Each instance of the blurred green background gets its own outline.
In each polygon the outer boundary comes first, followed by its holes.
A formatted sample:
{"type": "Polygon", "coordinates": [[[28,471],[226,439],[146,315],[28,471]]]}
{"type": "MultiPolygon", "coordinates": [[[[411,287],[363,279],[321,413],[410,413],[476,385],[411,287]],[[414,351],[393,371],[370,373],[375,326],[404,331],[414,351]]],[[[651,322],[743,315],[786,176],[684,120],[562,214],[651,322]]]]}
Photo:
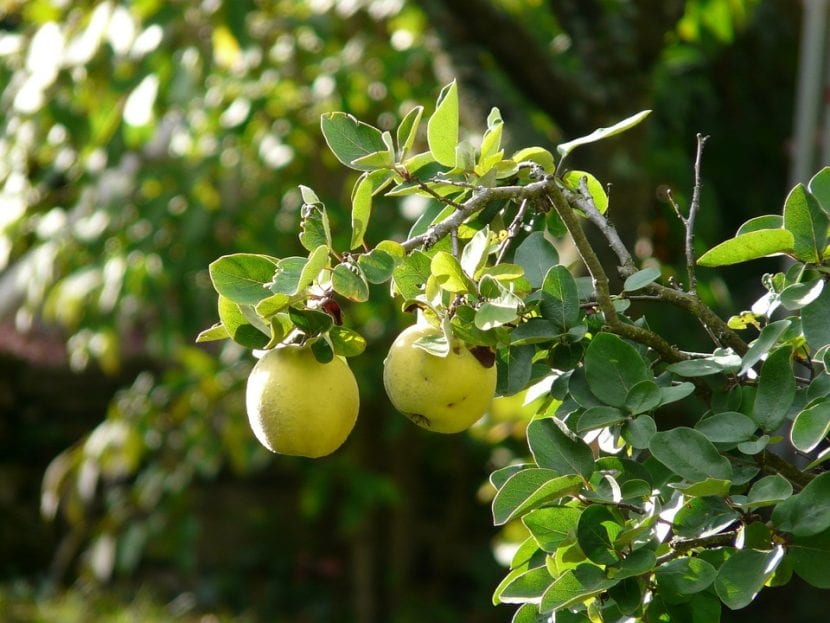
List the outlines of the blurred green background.
{"type": "MultiPolygon", "coordinates": [[[[441,84],[460,79],[464,128],[479,134],[491,105],[501,108],[511,146],[551,146],[649,107],[655,111],[642,128],[575,154],[573,164],[612,184],[612,217],[641,257],[652,256],[682,276],[683,232],[661,195],[668,186],[683,206],[689,199],[696,132],[708,133],[698,242],[701,249],[720,241],[750,216],[778,211],[787,191],[802,5],[790,0],[242,0],[162,1],[0,0],[0,621],[49,621],[493,622],[510,620],[511,609],[491,606],[489,596],[505,571],[496,559],[514,535],[492,528],[486,474],[524,452],[522,410],[507,405],[468,434],[435,437],[415,428],[389,406],[380,381],[381,361],[393,337],[408,321],[380,287],[370,303],[345,308],[346,322],[366,335],[370,348],[353,362],[363,401],[357,427],[345,447],[327,459],[315,461],[273,456],[256,443],[245,419],[242,391],[253,357],[233,344],[194,345],[194,337],[218,319],[206,266],[225,252],[298,253],[299,183],[309,185],[326,202],[333,227],[345,247],[349,192],[354,178],[326,149],[319,131],[319,114],[340,109],[388,130],[417,102],[431,108],[441,84]]],[[[702,274],[701,290],[724,314],[746,309],[761,286],[746,278],[757,266],[702,274]]],[[[790,586],[723,620],[807,620],[819,602],[790,586]]],[[[379,201],[367,239],[403,238],[424,203],[379,201]]],[[[690,319],[666,317],[652,322],[685,343],[698,338],[690,319]]]]}

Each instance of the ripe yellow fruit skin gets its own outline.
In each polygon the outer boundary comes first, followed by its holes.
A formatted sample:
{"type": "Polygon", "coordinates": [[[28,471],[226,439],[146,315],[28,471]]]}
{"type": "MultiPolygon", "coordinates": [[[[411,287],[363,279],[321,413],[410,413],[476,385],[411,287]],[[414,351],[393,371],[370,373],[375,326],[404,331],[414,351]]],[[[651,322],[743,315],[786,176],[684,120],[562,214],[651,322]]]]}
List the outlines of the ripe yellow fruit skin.
{"type": "Polygon", "coordinates": [[[318,363],[309,347],[288,346],[268,351],[255,365],[248,379],[246,391],[246,408],[251,428],[259,441],[273,452],[289,455],[317,458],[327,455],[340,447],[354,427],[359,409],[359,396],[357,382],[344,359],[337,357],[325,364],[318,363]]]}
{"type": "Polygon", "coordinates": [[[423,336],[440,334],[439,330],[427,325],[413,325],[402,332],[393,343],[384,362],[384,385],[388,396],[395,408],[421,427],[434,432],[445,433],[456,433],[467,429],[487,411],[491,403],[496,388],[496,366],[484,367],[462,342],[454,341],[447,357],[434,356],[413,344],[423,336]]]}

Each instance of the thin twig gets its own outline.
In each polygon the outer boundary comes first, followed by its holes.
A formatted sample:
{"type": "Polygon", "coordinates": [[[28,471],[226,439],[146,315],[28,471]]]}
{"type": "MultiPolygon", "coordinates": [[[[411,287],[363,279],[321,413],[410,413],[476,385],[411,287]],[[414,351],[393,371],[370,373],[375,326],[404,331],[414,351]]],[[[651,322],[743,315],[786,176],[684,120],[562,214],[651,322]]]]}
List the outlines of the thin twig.
{"type": "Polygon", "coordinates": [[[518,232],[524,219],[528,204],[528,200],[524,198],[513,220],[508,228],[506,237],[499,249],[497,257],[496,264],[501,263],[512,241],[518,234],[518,232]]]}
{"type": "Polygon", "coordinates": [[[462,205],[446,197],[440,195],[425,182],[414,176],[410,176],[409,179],[417,184],[420,189],[426,192],[441,203],[452,206],[457,210],[462,210],[462,205]]]}
{"type": "Polygon", "coordinates": [[[682,540],[676,540],[671,542],[672,551],[664,555],[657,558],[656,566],[658,566],[683,555],[693,549],[706,548],[711,548],[732,545],[737,535],[737,531],[730,531],[705,537],[682,540]]]}
{"type": "Polygon", "coordinates": [[[688,217],[685,221],[686,237],[685,243],[686,249],[686,256],[688,276],[689,281],[688,290],[693,294],[697,295],[697,286],[695,270],[694,235],[696,217],[700,207],[700,197],[702,184],[700,171],[701,173],[702,152],[708,137],[698,133],[697,136],[697,146],[694,167],[694,185],[692,199],[688,217]]]}
{"type": "Polygon", "coordinates": [[[454,228],[450,231],[451,241],[452,255],[457,258],[460,258],[460,252],[458,234],[458,228],[454,228]]]}

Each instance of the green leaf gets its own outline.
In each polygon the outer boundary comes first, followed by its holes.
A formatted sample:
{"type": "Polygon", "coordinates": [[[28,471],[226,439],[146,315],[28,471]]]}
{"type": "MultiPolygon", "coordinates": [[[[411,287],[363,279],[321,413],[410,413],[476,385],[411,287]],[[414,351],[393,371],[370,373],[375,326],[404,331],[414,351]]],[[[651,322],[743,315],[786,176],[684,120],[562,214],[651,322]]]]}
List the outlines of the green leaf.
{"type": "Polygon", "coordinates": [[[403,259],[403,261],[394,269],[393,276],[396,289],[404,300],[414,299],[423,292],[424,287],[430,275],[431,258],[419,250],[415,250],[403,259]]]}
{"type": "Polygon", "coordinates": [[[535,349],[531,344],[522,346],[512,346],[508,348],[502,348],[497,351],[497,385],[496,394],[503,396],[512,395],[524,389],[530,380],[532,371],[532,359],[535,349]]]}
{"type": "Polygon", "coordinates": [[[661,400],[660,403],[661,406],[682,400],[693,393],[695,389],[694,384],[687,382],[681,382],[676,385],[672,385],[667,387],[660,387],[661,400]]]}
{"type": "Polygon", "coordinates": [[[662,398],[662,394],[660,389],[654,381],[650,380],[645,380],[637,383],[631,387],[626,396],[625,401],[625,407],[631,415],[636,415],[650,411],[657,407],[661,402],[662,398]]]}
{"type": "Polygon", "coordinates": [[[649,445],[649,450],[658,461],[683,478],[691,482],[699,482],[707,478],[728,479],[732,477],[732,468],[728,460],[720,454],[712,443],[700,432],[690,428],[681,426],[670,430],[657,432],[651,438],[649,445]]]}
{"type": "Polygon", "coordinates": [[[368,227],[368,223],[371,216],[373,184],[371,179],[367,174],[363,174],[358,181],[355,187],[352,197],[351,222],[352,231],[350,245],[350,249],[354,249],[363,245],[364,237],[368,227]]]}
{"type": "Polygon", "coordinates": [[[797,536],[813,536],[830,528],[830,472],[824,472],[816,477],[807,484],[801,492],[783,501],[776,506],[772,514],[772,522],[780,530],[791,533],[797,536]]]}
{"type": "Polygon", "coordinates": [[[736,233],[736,236],[747,233],[764,229],[779,229],[783,228],[784,222],[782,215],[763,215],[757,217],[751,218],[740,226],[736,233]]]}
{"type": "Polygon", "coordinates": [[[541,596],[553,580],[545,565],[519,573],[498,594],[498,603],[524,603],[530,601],[539,601],[541,596]]]}
{"type": "Polygon", "coordinates": [[[355,331],[346,327],[338,326],[333,326],[329,332],[329,337],[334,350],[334,354],[345,357],[352,357],[360,355],[365,351],[366,345],[366,339],[361,335],[355,331]]]}
{"type": "Polygon", "coordinates": [[[576,325],[579,321],[581,311],[577,286],[573,275],[563,266],[556,265],[550,268],[545,275],[542,284],[543,299],[540,308],[542,315],[549,320],[555,323],[565,331],[576,325]]]}
{"type": "Polygon", "coordinates": [[[485,262],[489,246],[489,226],[486,226],[476,232],[468,243],[464,247],[461,254],[460,262],[464,272],[471,277],[475,276],[485,262]]]}
{"type": "Polygon", "coordinates": [[[399,160],[403,160],[414,142],[417,135],[417,133],[424,110],[423,106],[416,106],[409,111],[401,121],[397,129],[396,134],[398,149],[398,156],[399,160]]]}
{"type": "Polygon", "coordinates": [[[719,244],[702,255],[697,261],[698,265],[706,267],[715,267],[735,264],[764,257],[788,252],[792,250],[794,242],[792,233],[784,229],[762,229],[739,235],[719,244]]]}
{"type": "Polygon", "coordinates": [[[818,534],[805,537],[796,536],[791,539],[788,546],[788,557],[795,573],[812,586],[822,589],[830,589],[830,530],[826,530],[818,534]]]}
{"type": "Polygon", "coordinates": [[[703,591],[713,583],[718,573],[714,566],[699,558],[685,556],[669,561],[658,567],[655,573],[656,582],[660,591],[666,591],[677,596],[686,596],[703,591]]]}
{"type": "Polygon", "coordinates": [[[322,245],[310,253],[307,261],[300,274],[295,291],[290,294],[295,294],[301,292],[311,285],[318,277],[320,272],[328,265],[329,247],[322,245]]]}
{"type": "Polygon", "coordinates": [[[584,563],[566,571],[556,579],[542,596],[539,610],[544,613],[559,610],[581,602],[591,596],[601,593],[616,584],[618,580],[608,579],[600,566],[584,563]]]}
{"type": "Polygon", "coordinates": [[[657,431],[656,423],[652,417],[648,415],[640,415],[627,423],[622,427],[621,434],[624,440],[635,449],[644,449],[648,448],[652,437],[657,431]]]}
{"type": "Polygon", "coordinates": [[[723,497],[727,496],[732,485],[732,481],[723,479],[708,478],[705,480],[689,484],[677,483],[669,483],[669,487],[683,492],[686,497],[701,497],[714,496],[723,497]]]}
{"type": "Polygon", "coordinates": [[[500,159],[504,152],[500,152],[502,134],[504,125],[499,109],[494,107],[490,112],[487,119],[487,128],[482,139],[479,158],[479,163],[493,163],[496,158],[500,159]]]}
{"type": "Polygon", "coordinates": [[[523,463],[521,464],[512,464],[496,470],[490,474],[489,480],[495,489],[500,489],[510,477],[519,471],[536,466],[529,463],[523,463]]]}
{"type": "Polygon", "coordinates": [[[557,146],[557,150],[563,160],[573,149],[579,146],[602,140],[623,132],[635,126],[645,119],[650,114],[651,110],[644,110],[621,121],[611,126],[598,129],[588,135],[561,144],[557,146]]]}
{"type": "Polygon", "coordinates": [[[373,170],[376,166],[355,164],[354,161],[374,153],[387,150],[381,131],[372,126],[357,120],[353,116],[343,112],[332,112],[321,115],[321,130],[328,145],[335,157],[343,164],[354,169],[366,171],[373,170]]]}
{"type": "Polygon", "coordinates": [[[418,338],[412,345],[428,353],[437,357],[446,357],[450,351],[450,342],[446,335],[442,333],[427,335],[418,338]]]}
{"type": "Polygon", "coordinates": [[[654,568],[656,561],[656,555],[650,549],[642,548],[629,553],[618,563],[616,567],[609,567],[607,571],[609,578],[616,580],[620,580],[631,577],[642,575],[648,572],[654,568]]]}
{"type": "Polygon", "coordinates": [[[238,304],[254,305],[271,294],[267,288],[267,284],[271,282],[277,267],[277,260],[268,256],[255,254],[239,253],[220,257],[209,265],[209,274],[215,290],[221,295],[238,304]]]}
{"type": "Polygon", "coordinates": [[[695,429],[705,435],[707,439],[715,443],[736,443],[750,439],[758,426],[750,417],[738,412],[722,412],[707,417],[701,420],[695,425],[695,429]]]}
{"type": "Polygon", "coordinates": [[[625,420],[627,416],[625,412],[615,407],[602,405],[588,408],[579,416],[576,427],[578,432],[582,432],[608,426],[619,423],[625,420]]]}
{"type": "Polygon", "coordinates": [[[624,282],[623,289],[626,291],[632,292],[640,289],[652,283],[661,276],[661,271],[657,268],[653,267],[649,267],[636,272],[628,277],[624,282]]]}
{"type": "Polygon", "coordinates": [[[585,359],[585,373],[588,384],[592,393],[606,404],[624,408],[627,395],[633,386],[642,381],[652,379],[645,361],[635,348],[614,334],[608,333],[600,333],[593,338],[586,350],[585,359]]]}
{"type": "Polygon", "coordinates": [[[545,172],[552,173],[555,171],[555,164],[554,157],[549,150],[542,147],[533,146],[521,149],[512,155],[511,160],[517,163],[530,161],[540,165],[545,172]]]}
{"type": "Polygon", "coordinates": [[[749,549],[738,550],[721,565],[714,583],[715,592],[724,604],[732,610],[743,608],[750,604],[772,574],[783,557],[783,548],[779,548],[769,551],[761,551],[749,549]]]}
{"type": "Polygon", "coordinates": [[[230,338],[246,348],[262,348],[270,342],[270,332],[267,333],[265,324],[258,321],[259,327],[253,324],[246,316],[239,305],[221,295],[218,298],[218,311],[219,317],[230,338]]]}
{"type": "Polygon", "coordinates": [[[329,315],[322,311],[311,309],[299,309],[291,307],[288,311],[291,320],[295,326],[304,332],[307,336],[311,337],[319,335],[329,330],[333,325],[333,320],[329,315]]]}
{"type": "Polygon", "coordinates": [[[791,323],[790,319],[783,319],[778,321],[770,323],[762,329],[759,335],[742,358],[742,363],[739,375],[745,374],[751,368],[767,354],[777,342],[779,337],[790,327],[791,323]]]}
{"type": "Polygon", "coordinates": [[[729,507],[721,497],[707,496],[709,497],[695,497],[685,502],[674,518],[674,531],[677,536],[685,538],[700,538],[719,533],[736,521],[740,516],[736,511],[729,507]]]}
{"type": "Polygon", "coordinates": [[[396,259],[381,249],[376,248],[368,253],[362,254],[358,257],[357,264],[362,270],[368,282],[374,284],[379,284],[388,281],[392,276],[397,263],[396,259]]]}
{"type": "Polygon", "coordinates": [[[202,331],[197,336],[195,341],[198,343],[221,340],[230,338],[230,335],[224,325],[220,322],[215,324],[209,328],[202,331]]]}
{"type": "Polygon", "coordinates": [[[812,351],[816,352],[824,346],[830,343],[830,323],[827,318],[830,318],[830,287],[825,287],[819,297],[801,309],[801,319],[804,336],[810,346],[812,351]]]}
{"type": "Polygon", "coordinates": [[[793,255],[802,262],[819,263],[827,243],[828,217],[822,210],[814,197],[810,195],[802,184],[798,184],[792,190],[785,201],[784,210],[784,228],[793,235],[793,255]]]}
{"type": "Polygon", "coordinates": [[[431,261],[431,272],[440,288],[451,293],[464,294],[476,291],[476,287],[470,278],[464,271],[458,259],[450,253],[443,251],[439,251],[433,257],[431,261]]]}
{"type": "MultiPolygon", "coordinates": [[[[301,232],[299,238],[302,245],[306,250],[311,251],[321,245],[325,245],[331,247],[332,242],[329,221],[324,205],[321,203],[310,203],[306,202],[302,208],[301,232]]],[[[310,189],[307,189],[309,196],[317,197],[310,189]]]]}
{"type": "Polygon", "coordinates": [[[522,306],[522,300],[512,292],[503,286],[494,277],[486,276],[479,281],[479,289],[482,295],[489,294],[491,290],[497,292],[499,296],[493,297],[488,296],[489,300],[485,301],[476,312],[474,324],[478,329],[486,330],[515,321],[519,315],[519,310],[522,306]]]}
{"type": "Polygon", "coordinates": [[[761,370],[753,410],[753,417],[765,432],[772,432],[776,430],[784,423],[795,396],[795,379],[792,366],[792,349],[789,345],[774,351],[768,356],[761,370]]]}
{"type": "MultiPolygon", "coordinates": [[[[526,603],[517,609],[510,623],[542,623],[543,620],[538,612],[538,607],[532,603],[526,603]]],[[[569,623],[583,623],[574,621],[569,623]]]]}
{"type": "Polygon", "coordinates": [[[333,360],[334,356],[333,350],[329,342],[325,339],[316,339],[311,342],[311,349],[314,356],[317,361],[322,364],[326,364],[333,360]]]}
{"type": "Polygon", "coordinates": [[[784,308],[790,311],[799,310],[816,300],[821,294],[824,288],[825,281],[819,278],[803,283],[795,283],[788,286],[779,294],[779,299],[784,308]]]}
{"type": "Polygon", "coordinates": [[[614,542],[623,529],[618,516],[605,505],[596,504],[586,507],[579,518],[576,532],[578,544],[587,557],[594,563],[606,565],[613,565],[620,561],[620,554],[615,550],[614,542]]]}
{"type": "Polygon", "coordinates": [[[541,549],[547,552],[552,553],[575,532],[577,524],[581,515],[581,510],[576,508],[564,506],[554,506],[533,510],[523,516],[522,521],[541,549]]]}
{"type": "Polygon", "coordinates": [[[718,362],[710,358],[700,358],[681,361],[667,366],[667,370],[675,374],[688,378],[701,377],[719,373],[723,371],[723,366],[718,362]]]}
{"type": "Polygon", "coordinates": [[[572,475],[562,476],[553,470],[540,468],[530,468],[519,471],[508,479],[495,496],[492,503],[493,520],[495,525],[502,525],[513,518],[541,503],[553,501],[578,490],[582,483],[581,478],[572,475]]]}
{"type": "Polygon", "coordinates": [[[299,280],[308,261],[307,257],[296,257],[292,256],[279,260],[271,281],[266,285],[271,292],[277,294],[283,294],[294,295],[298,290],[299,280]]]}
{"type": "Polygon", "coordinates": [[[607,211],[609,202],[605,189],[600,181],[594,176],[588,172],[577,170],[570,170],[562,178],[564,185],[574,191],[578,191],[584,177],[588,192],[592,201],[599,212],[603,214],[607,211]]]}
{"type": "Polygon", "coordinates": [[[816,200],[823,211],[830,217],[830,166],[826,166],[815,174],[808,184],[808,188],[810,192],[816,200]]]}
{"type": "Polygon", "coordinates": [[[545,343],[553,341],[559,336],[561,332],[554,324],[543,318],[533,318],[521,324],[510,333],[510,340],[512,345],[519,345],[545,343]]]}
{"type": "Polygon", "coordinates": [[[289,305],[290,297],[286,294],[282,293],[278,293],[261,300],[254,308],[257,315],[264,319],[268,319],[285,309],[289,305]]]}
{"type": "Polygon", "coordinates": [[[532,232],[516,249],[514,261],[523,267],[526,279],[535,289],[542,286],[545,277],[551,267],[557,265],[559,261],[558,253],[552,244],[547,240],[542,232],[532,232]]]}
{"type": "Polygon", "coordinates": [[[792,495],[793,489],[792,484],[785,478],[778,474],[773,474],[762,478],[753,484],[747,496],[747,506],[750,508],[757,508],[774,505],[788,498],[792,495]]]}
{"type": "Polygon", "coordinates": [[[527,439],[529,447],[536,463],[541,467],[552,469],[561,474],[577,474],[586,479],[594,472],[594,459],[592,450],[584,441],[569,431],[556,418],[545,418],[532,421],[527,428],[527,439]]]}
{"type": "Polygon", "coordinates": [[[793,446],[805,453],[811,452],[825,439],[830,429],[830,400],[826,400],[800,412],[794,419],[790,433],[793,446]]]}
{"type": "Polygon", "coordinates": [[[459,105],[457,83],[454,81],[442,88],[438,97],[435,111],[428,120],[427,131],[428,145],[434,160],[447,167],[454,167],[456,163],[456,146],[458,142],[459,130],[459,105]]]}

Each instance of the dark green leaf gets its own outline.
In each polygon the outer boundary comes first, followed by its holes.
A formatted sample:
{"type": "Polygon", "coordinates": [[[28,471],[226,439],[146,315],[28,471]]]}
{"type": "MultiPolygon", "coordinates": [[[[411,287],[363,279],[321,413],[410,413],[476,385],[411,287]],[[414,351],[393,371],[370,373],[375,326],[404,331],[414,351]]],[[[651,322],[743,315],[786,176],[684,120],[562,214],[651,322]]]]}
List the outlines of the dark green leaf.
{"type": "Polygon", "coordinates": [[[334,353],[332,347],[326,339],[315,339],[311,344],[311,349],[314,356],[318,362],[323,364],[328,363],[334,359],[334,353]]]}
{"type": "Polygon", "coordinates": [[[695,388],[693,384],[689,382],[682,382],[678,384],[659,388],[661,396],[660,404],[661,406],[675,402],[683,399],[690,395],[694,392],[695,388]]]}
{"type": "Polygon", "coordinates": [[[619,518],[609,507],[599,504],[593,504],[584,509],[579,519],[576,532],[578,544],[587,557],[596,564],[612,565],[620,561],[620,555],[614,547],[614,542],[623,529],[619,518]]]}
{"type": "Polygon", "coordinates": [[[310,309],[298,309],[291,307],[288,310],[289,316],[294,325],[301,330],[308,336],[316,336],[329,330],[333,325],[333,319],[326,313],[321,311],[310,309]]]}
{"type": "Polygon", "coordinates": [[[553,470],[540,468],[527,468],[519,471],[509,478],[499,490],[494,499],[492,505],[493,517],[495,525],[500,525],[543,503],[550,502],[577,491],[582,483],[581,477],[573,476],[562,476],[553,470]]]}
{"type": "Polygon", "coordinates": [[[511,344],[517,345],[534,344],[550,342],[557,338],[560,334],[559,328],[544,318],[533,318],[523,323],[510,333],[511,344]]]}
{"type": "Polygon", "coordinates": [[[516,249],[514,261],[523,267],[526,280],[536,289],[543,285],[544,279],[550,268],[558,264],[559,256],[553,245],[547,240],[542,232],[532,232],[516,249]]]}
{"type": "Polygon", "coordinates": [[[772,432],[778,429],[786,419],[788,411],[793,402],[795,395],[795,380],[792,367],[792,350],[790,346],[786,346],[773,351],[766,359],[761,371],[753,409],[753,417],[765,432],[772,432]]]}
{"type": "Polygon", "coordinates": [[[509,348],[505,348],[497,350],[497,387],[496,391],[499,396],[512,395],[524,389],[527,385],[530,379],[532,371],[532,365],[531,361],[535,350],[531,344],[523,346],[513,346],[509,348]]]}
{"type": "Polygon", "coordinates": [[[238,304],[254,305],[271,294],[266,286],[271,282],[277,267],[277,259],[266,256],[255,254],[239,253],[221,257],[210,264],[209,269],[210,278],[216,291],[221,295],[238,304]]]}
{"type": "Polygon", "coordinates": [[[585,376],[592,393],[608,405],[624,408],[627,395],[633,386],[642,381],[652,379],[645,361],[635,348],[614,334],[608,333],[600,333],[593,338],[585,353],[585,376]]]}
{"type": "Polygon", "coordinates": [[[676,535],[685,538],[699,538],[720,533],[739,519],[740,515],[726,504],[722,497],[695,497],[685,502],[674,518],[674,531],[676,535]]]}
{"type": "Polygon", "coordinates": [[[805,537],[794,536],[789,542],[787,558],[791,561],[793,569],[800,577],[812,586],[822,589],[830,589],[830,530],[826,530],[821,533],[805,537]]]}
{"type": "Polygon", "coordinates": [[[580,432],[601,428],[622,422],[627,418],[626,413],[615,407],[603,405],[589,408],[582,413],[577,422],[577,430],[580,432]]]}
{"type": "Polygon", "coordinates": [[[750,439],[757,428],[757,424],[749,417],[739,412],[722,412],[707,417],[701,420],[695,425],[695,429],[705,435],[707,439],[715,443],[736,443],[750,439]]]}
{"type": "Polygon", "coordinates": [[[774,474],[760,479],[752,485],[747,497],[747,505],[751,508],[756,508],[773,505],[788,498],[792,495],[793,489],[792,485],[787,479],[780,475],[774,474]]]}
{"type": "Polygon", "coordinates": [[[628,578],[645,574],[655,567],[656,560],[656,556],[653,551],[644,547],[629,553],[614,567],[609,567],[607,571],[608,577],[617,580],[628,578]]]}
{"type": "Polygon", "coordinates": [[[784,210],[784,228],[793,235],[793,255],[802,262],[819,263],[827,242],[828,216],[822,210],[814,197],[810,195],[802,184],[798,184],[792,190],[785,201],[784,210]]]}
{"type": "Polygon", "coordinates": [[[761,551],[749,549],[738,550],[720,566],[714,582],[715,592],[724,604],[732,610],[743,608],[750,604],[772,574],[783,557],[783,549],[779,548],[771,551],[761,551]]]}
{"type": "Polygon", "coordinates": [[[660,590],[665,590],[677,596],[684,596],[694,594],[704,590],[712,584],[718,572],[712,565],[702,559],[687,556],[672,560],[658,567],[655,574],[657,584],[660,590]]]}
{"type": "Polygon", "coordinates": [[[690,483],[669,483],[669,486],[682,492],[689,497],[700,497],[715,496],[724,497],[728,494],[732,484],[731,480],[708,478],[705,480],[689,484],[690,483]]]}
{"type": "Polygon", "coordinates": [[[589,478],[594,469],[594,459],[592,450],[585,442],[568,431],[555,418],[547,418],[532,421],[527,428],[527,440],[535,461],[541,467],[549,468],[561,474],[577,474],[585,478],[589,478]]]}
{"type": "Polygon", "coordinates": [[[801,319],[804,336],[814,353],[824,346],[830,343],[830,309],[830,287],[825,287],[819,297],[804,307],[801,311],[801,319]]]}
{"type": "Polygon", "coordinates": [[[535,465],[528,463],[523,464],[512,464],[496,470],[490,474],[489,480],[495,489],[500,489],[509,478],[519,471],[531,467],[535,467],[535,465]]]}
{"type": "Polygon", "coordinates": [[[652,437],[657,431],[656,423],[652,417],[648,415],[640,415],[635,418],[625,423],[621,430],[621,434],[624,440],[635,449],[644,449],[648,448],[652,437]]]}
{"type": "Polygon", "coordinates": [[[650,380],[644,380],[632,386],[627,395],[625,401],[625,407],[632,415],[636,415],[650,411],[657,407],[662,402],[662,394],[660,389],[654,381],[650,380]]]}
{"type": "Polygon", "coordinates": [[[580,315],[580,305],[576,281],[566,267],[557,265],[550,268],[545,275],[542,285],[543,298],[541,306],[542,315],[564,329],[567,330],[578,323],[580,315]]]}
{"type": "Polygon", "coordinates": [[[740,263],[759,258],[791,251],[793,247],[793,235],[785,229],[763,229],[742,234],[721,243],[703,254],[697,261],[699,265],[707,267],[715,267],[740,263]]]}
{"type": "Polygon", "coordinates": [[[824,472],[816,477],[807,484],[801,492],[779,503],[773,511],[772,518],[773,524],[782,531],[789,532],[797,536],[808,536],[815,535],[830,528],[830,472],[824,472]]]}
{"type": "Polygon", "coordinates": [[[321,115],[321,130],[328,145],[332,152],[341,163],[352,168],[367,171],[376,168],[370,165],[356,165],[352,163],[356,160],[373,153],[384,151],[388,148],[383,140],[381,131],[356,119],[351,115],[341,112],[332,112],[321,115]]]}
{"type": "Polygon", "coordinates": [[[649,443],[649,449],[655,458],[678,475],[691,482],[703,481],[707,478],[728,479],[732,476],[732,469],[728,459],[720,455],[712,443],[701,433],[693,429],[685,427],[677,427],[671,430],[658,432],[653,435],[649,443]]]}

